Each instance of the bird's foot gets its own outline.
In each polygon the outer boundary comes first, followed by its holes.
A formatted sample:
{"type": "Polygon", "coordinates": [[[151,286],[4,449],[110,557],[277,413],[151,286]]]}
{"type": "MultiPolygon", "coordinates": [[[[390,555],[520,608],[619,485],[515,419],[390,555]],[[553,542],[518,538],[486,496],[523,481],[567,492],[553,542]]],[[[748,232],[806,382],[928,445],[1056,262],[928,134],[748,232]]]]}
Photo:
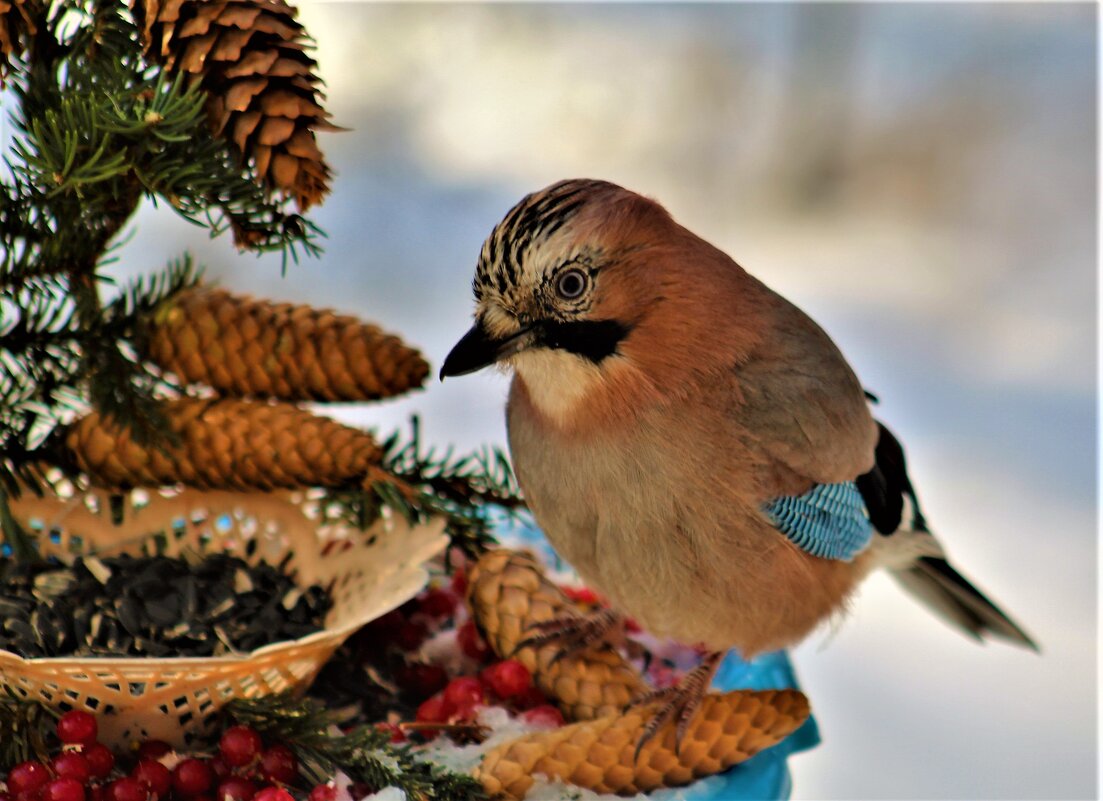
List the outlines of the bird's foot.
{"type": "Polygon", "coordinates": [[[566,657],[599,645],[618,645],[624,642],[624,617],[616,611],[606,608],[588,614],[559,617],[533,624],[527,631],[532,633],[517,644],[513,651],[513,655],[527,647],[538,649],[550,643],[558,643],[561,647],[552,660],[552,664],[566,657]]]}
{"type": "Polygon", "coordinates": [[[671,687],[653,691],[633,699],[630,706],[634,707],[659,701],[664,701],[646,726],[637,744],[634,758],[638,759],[641,749],[668,722],[676,719],[675,754],[679,750],[690,721],[700,706],[723,656],[722,652],[709,653],[700,665],[687,673],[678,684],[671,687]]]}

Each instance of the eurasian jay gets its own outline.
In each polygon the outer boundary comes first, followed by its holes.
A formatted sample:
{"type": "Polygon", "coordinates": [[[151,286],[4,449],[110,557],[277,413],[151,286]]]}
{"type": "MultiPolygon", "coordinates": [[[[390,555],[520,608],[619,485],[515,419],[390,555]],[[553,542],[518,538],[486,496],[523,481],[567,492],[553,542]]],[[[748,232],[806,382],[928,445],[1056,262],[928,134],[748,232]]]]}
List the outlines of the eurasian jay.
{"type": "Polygon", "coordinates": [[[994,636],[1037,649],[1029,636],[950,565],[920,511],[897,439],[871,415],[868,396],[837,347],[816,323],[717,249],[680,225],[658,203],[608,182],[569,179],[527,196],[506,215],[484,243],[474,276],[475,324],[445,359],[440,377],[463,375],[498,362],[514,371],[507,406],[508,436],[515,472],[533,515],[553,545],[590,586],[605,594],[615,612],[543,626],[532,641],[559,638],[584,646],[607,636],[623,614],[654,634],[704,646],[711,655],[671,692],[648,733],[676,715],[682,734],[725,651],[734,647],[744,658],[795,644],[843,606],[858,583],[875,567],[885,567],[907,589],[973,638],[994,636]]]}

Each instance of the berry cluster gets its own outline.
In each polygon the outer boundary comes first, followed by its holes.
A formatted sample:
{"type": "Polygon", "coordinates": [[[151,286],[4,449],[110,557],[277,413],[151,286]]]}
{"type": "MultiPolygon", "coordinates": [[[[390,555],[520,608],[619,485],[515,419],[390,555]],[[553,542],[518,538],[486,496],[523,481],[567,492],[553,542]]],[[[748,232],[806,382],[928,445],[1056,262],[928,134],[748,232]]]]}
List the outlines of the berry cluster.
{"type": "Polygon", "coordinates": [[[390,671],[404,701],[413,712],[414,722],[401,727],[393,722],[377,724],[390,732],[393,742],[403,742],[411,730],[430,740],[441,732],[475,723],[478,707],[498,705],[534,724],[547,727],[563,725],[563,716],[534,685],[528,669],[516,659],[498,660],[476,628],[461,600],[467,586],[464,570],[456,569],[449,584],[430,588],[406,604],[371,623],[364,631],[364,652],[377,660],[382,652],[389,654],[389,661],[379,666],[390,671]],[[432,635],[453,629],[459,659],[445,659],[446,665],[424,660],[423,646],[432,635]]]}
{"type": "Polygon", "coordinates": [[[233,726],[223,731],[216,754],[210,758],[178,757],[167,743],[157,740],[144,741],[130,760],[119,758],[106,746],[98,741],[97,719],[87,711],[72,710],[59,717],[56,733],[64,748],[46,763],[30,760],[12,767],[5,780],[6,790],[0,792],[0,801],[159,801],[170,798],[186,801],[295,801],[285,786],[299,781],[298,761],[293,751],[284,744],[272,744],[265,748],[258,732],[244,726],[233,726]],[[128,772],[123,767],[124,761],[131,765],[128,772]]]}

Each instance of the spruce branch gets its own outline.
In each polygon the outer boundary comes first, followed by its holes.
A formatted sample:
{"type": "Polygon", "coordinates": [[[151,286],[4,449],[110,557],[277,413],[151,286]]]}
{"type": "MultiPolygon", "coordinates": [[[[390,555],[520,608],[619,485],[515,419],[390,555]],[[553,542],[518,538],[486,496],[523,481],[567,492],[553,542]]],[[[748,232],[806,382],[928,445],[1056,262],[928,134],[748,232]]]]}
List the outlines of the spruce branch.
{"type": "Polygon", "coordinates": [[[20,699],[6,684],[0,696],[0,772],[5,772],[21,762],[32,759],[47,762],[56,740],[55,729],[60,712],[37,702],[20,699]]]}
{"type": "Polygon", "coordinates": [[[390,744],[390,732],[366,726],[359,726],[343,734],[335,734],[334,729],[339,720],[338,714],[326,711],[319,702],[309,699],[296,699],[285,693],[252,700],[234,699],[224,709],[231,719],[287,744],[296,752],[302,773],[314,784],[328,782],[339,769],[356,782],[363,782],[376,791],[391,786],[398,787],[409,801],[480,801],[487,797],[478,781],[469,776],[453,772],[420,759],[409,747],[390,744]]]}
{"type": "Polygon", "coordinates": [[[366,487],[327,490],[319,503],[324,522],[337,520],[363,528],[371,526],[385,505],[415,523],[436,516],[444,516],[453,545],[474,559],[495,543],[492,533],[491,508],[515,517],[522,515],[526,508],[507,456],[499,449],[495,448],[457,457],[450,448],[440,455],[432,448],[426,450],[422,443],[420,419],[416,415],[411,418],[411,431],[407,438],[396,431],[383,442],[382,473],[393,477],[393,481],[377,481],[366,487]]]}

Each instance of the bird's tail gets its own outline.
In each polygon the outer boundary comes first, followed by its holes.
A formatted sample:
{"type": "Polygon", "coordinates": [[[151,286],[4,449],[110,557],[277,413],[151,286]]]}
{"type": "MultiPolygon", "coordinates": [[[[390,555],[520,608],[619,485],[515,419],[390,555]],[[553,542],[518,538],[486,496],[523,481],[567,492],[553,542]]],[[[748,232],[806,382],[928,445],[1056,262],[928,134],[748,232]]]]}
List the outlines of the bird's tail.
{"type": "Polygon", "coordinates": [[[922,555],[904,567],[890,568],[891,575],[909,592],[950,624],[982,642],[986,636],[998,637],[1039,652],[1038,646],[1026,632],[961,574],[942,556],[922,555]]]}

